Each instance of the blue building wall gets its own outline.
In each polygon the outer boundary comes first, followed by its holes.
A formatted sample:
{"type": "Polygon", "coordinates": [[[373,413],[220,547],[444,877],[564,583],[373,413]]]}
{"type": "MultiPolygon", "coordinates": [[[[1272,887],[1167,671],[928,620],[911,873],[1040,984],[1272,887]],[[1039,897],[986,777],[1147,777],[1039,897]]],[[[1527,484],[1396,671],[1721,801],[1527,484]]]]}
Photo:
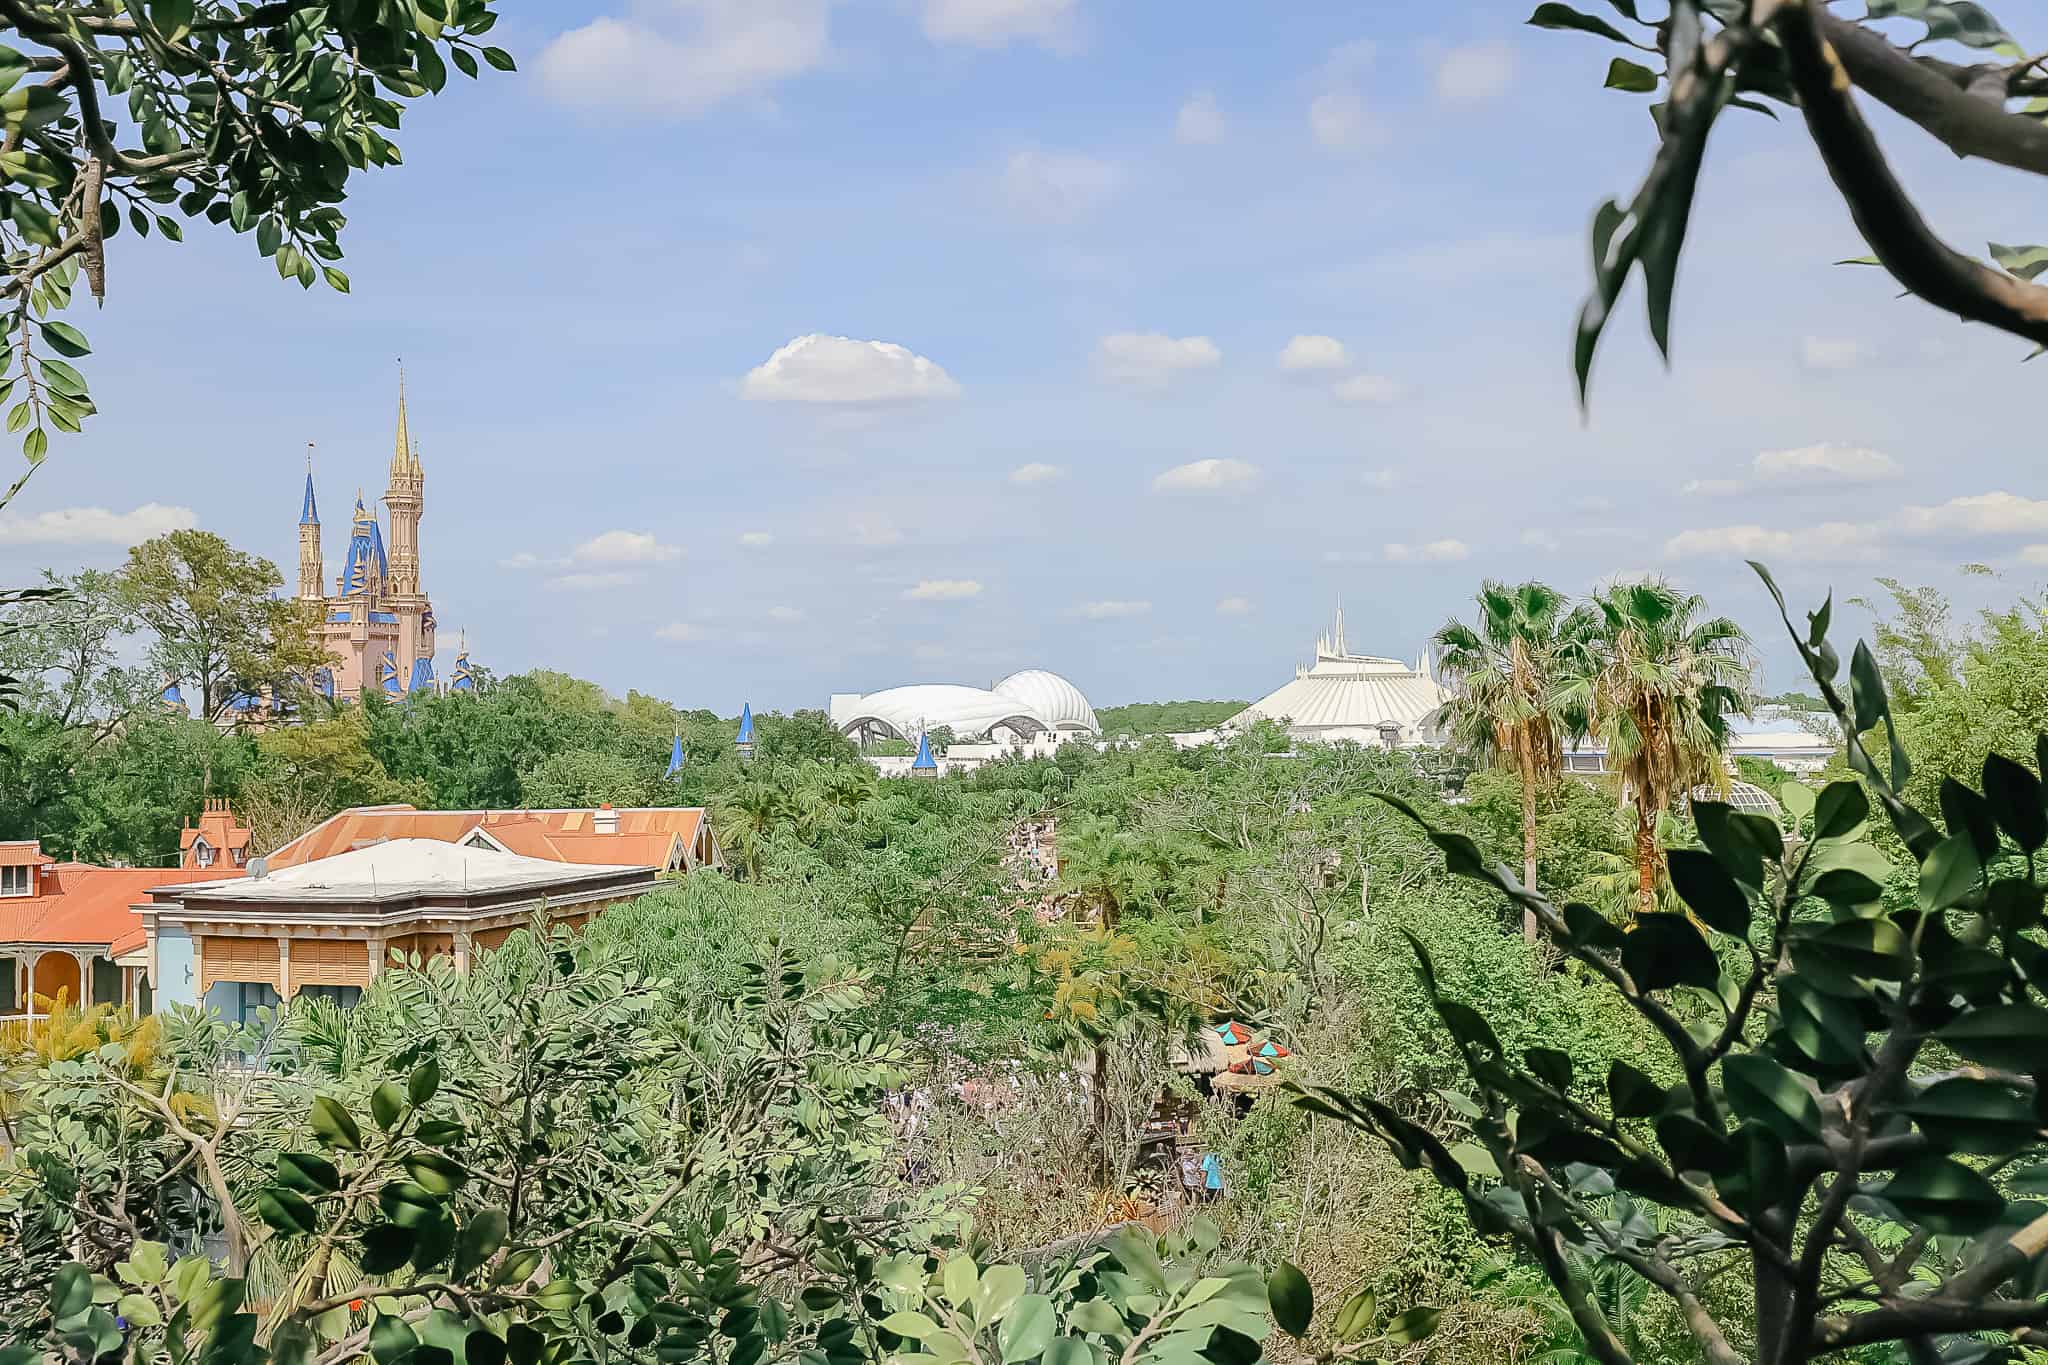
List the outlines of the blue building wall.
{"type": "Polygon", "coordinates": [[[153,981],[155,1007],[161,1009],[173,1004],[194,1005],[198,1003],[195,950],[189,934],[181,928],[160,925],[156,937],[156,953],[158,973],[161,979],[153,981]]]}

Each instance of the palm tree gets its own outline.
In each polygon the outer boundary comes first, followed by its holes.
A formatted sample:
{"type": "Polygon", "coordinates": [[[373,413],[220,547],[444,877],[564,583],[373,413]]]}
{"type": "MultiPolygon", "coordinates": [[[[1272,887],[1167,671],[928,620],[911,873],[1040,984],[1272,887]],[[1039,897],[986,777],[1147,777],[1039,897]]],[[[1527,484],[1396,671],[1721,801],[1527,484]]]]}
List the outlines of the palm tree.
{"type": "Polygon", "coordinates": [[[751,778],[738,784],[720,803],[717,828],[739,861],[749,880],[759,880],[762,855],[775,828],[789,818],[791,810],[790,794],[781,784],[771,779],[751,778]]]}
{"type": "Polygon", "coordinates": [[[1573,731],[1599,737],[1634,803],[1638,914],[1655,911],[1659,860],[1655,822],[1679,794],[1704,784],[1723,785],[1730,719],[1756,704],[1747,635],[1728,617],[1702,618],[1706,601],[1658,579],[1608,585],[1573,612],[1561,629],[1566,680],[1558,692],[1573,731]]]}
{"type": "MultiPolygon", "coordinates": [[[[1475,597],[1480,612],[1474,627],[1453,619],[1434,636],[1442,668],[1452,681],[1452,698],[1446,709],[1447,726],[1456,742],[1482,760],[1519,773],[1521,786],[1524,884],[1533,891],[1537,884],[1536,794],[1562,773],[1562,720],[1556,671],[1559,626],[1567,598],[1546,584],[1532,581],[1513,587],[1488,579],[1475,597]]],[[[1524,911],[1523,934],[1531,944],[1538,939],[1538,926],[1533,912],[1524,911]]]]}

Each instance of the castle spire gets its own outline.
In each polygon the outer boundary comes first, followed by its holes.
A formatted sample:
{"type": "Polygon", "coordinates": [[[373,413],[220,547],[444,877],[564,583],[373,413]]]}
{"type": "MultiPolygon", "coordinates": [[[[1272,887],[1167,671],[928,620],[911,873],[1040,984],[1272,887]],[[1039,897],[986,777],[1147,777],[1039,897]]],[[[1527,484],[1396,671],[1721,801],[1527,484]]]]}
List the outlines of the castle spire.
{"type": "Polygon", "coordinates": [[[301,525],[319,525],[313,477],[313,459],[315,447],[314,442],[307,442],[306,475],[302,505],[301,525]]]}
{"type": "Polygon", "coordinates": [[[394,456],[391,464],[390,471],[394,479],[407,477],[411,473],[412,463],[414,459],[408,427],[404,371],[402,357],[399,363],[399,394],[394,456]]]}
{"type": "Polygon", "coordinates": [[[307,448],[307,469],[299,528],[299,572],[298,595],[301,599],[316,600],[324,596],[324,564],[321,545],[321,528],[317,508],[312,470],[314,446],[310,441],[307,448]]]}

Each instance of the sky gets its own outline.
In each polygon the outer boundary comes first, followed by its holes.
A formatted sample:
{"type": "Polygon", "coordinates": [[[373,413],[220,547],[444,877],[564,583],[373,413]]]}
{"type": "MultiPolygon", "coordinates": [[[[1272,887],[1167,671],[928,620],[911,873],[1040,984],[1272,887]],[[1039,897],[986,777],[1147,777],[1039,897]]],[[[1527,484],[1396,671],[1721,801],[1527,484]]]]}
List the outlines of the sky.
{"type": "MultiPolygon", "coordinates": [[[[313,442],[329,576],[339,571],[352,497],[383,490],[402,356],[426,480],[421,564],[451,662],[456,633],[497,673],[547,667],[718,711],[823,705],[828,694],[934,680],[983,685],[1022,666],[1065,673],[1096,702],[1258,696],[1286,681],[1340,605],[1352,649],[1412,658],[1485,578],[1542,578],[1576,594],[1620,574],[1664,573],[1758,635],[1771,689],[1800,682],[1747,556],[1770,561],[1796,604],[1867,592],[1879,573],[1950,589],[1967,605],[2031,592],[2048,564],[2048,500],[2030,416],[2048,369],[2022,365],[2027,346],[1902,299],[1880,271],[1830,264],[1864,248],[1798,124],[1731,110],[1714,131],[1676,297],[1672,368],[1650,346],[1634,288],[1609,331],[1582,416],[1568,354],[1595,204],[1633,189],[1654,148],[1647,98],[1600,89],[1612,47],[1592,37],[1527,29],[1500,3],[1194,5],[1155,0],[552,0],[507,5],[494,37],[521,66],[417,102],[398,138],[406,164],[351,181],[347,296],[280,283],[249,237],[194,223],[183,246],[116,238],[104,310],[81,304],[98,415],[53,453],[0,523],[0,582],[118,562],[135,539],[194,524],[274,560],[291,582],[307,442],[313,442]]],[[[1879,110],[1872,120],[1935,227],[1963,249],[2042,239],[2048,187],[1960,160],[1879,110]]]]}

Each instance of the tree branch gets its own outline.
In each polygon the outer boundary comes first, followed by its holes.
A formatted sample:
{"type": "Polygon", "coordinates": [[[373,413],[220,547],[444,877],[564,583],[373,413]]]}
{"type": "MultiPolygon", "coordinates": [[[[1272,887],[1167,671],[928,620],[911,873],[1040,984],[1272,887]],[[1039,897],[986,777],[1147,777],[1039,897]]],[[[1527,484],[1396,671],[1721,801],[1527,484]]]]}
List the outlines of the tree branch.
{"type": "Polygon", "coordinates": [[[1890,169],[1875,138],[1853,101],[1850,74],[1821,26],[1828,17],[1818,0],[1784,6],[1776,25],[1810,133],[1858,227],[1882,264],[1908,291],[1939,308],[2048,346],[2048,290],[1991,268],[1951,248],[1933,232],[1890,169]]]}
{"type": "Polygon", "coordinates": [[[2012,83],[2004,68],[1983,66],[1965,67],[1911,54],[1864,24],[1822,12],[1818,25],[1821,36],[1833,47],[1853,84],[1943,143],[1959,157],[1977,157],[2036,174],[2048,175],[2048,125],[2026,115],[2008,112],[2003,104],[2012,83]]]}

